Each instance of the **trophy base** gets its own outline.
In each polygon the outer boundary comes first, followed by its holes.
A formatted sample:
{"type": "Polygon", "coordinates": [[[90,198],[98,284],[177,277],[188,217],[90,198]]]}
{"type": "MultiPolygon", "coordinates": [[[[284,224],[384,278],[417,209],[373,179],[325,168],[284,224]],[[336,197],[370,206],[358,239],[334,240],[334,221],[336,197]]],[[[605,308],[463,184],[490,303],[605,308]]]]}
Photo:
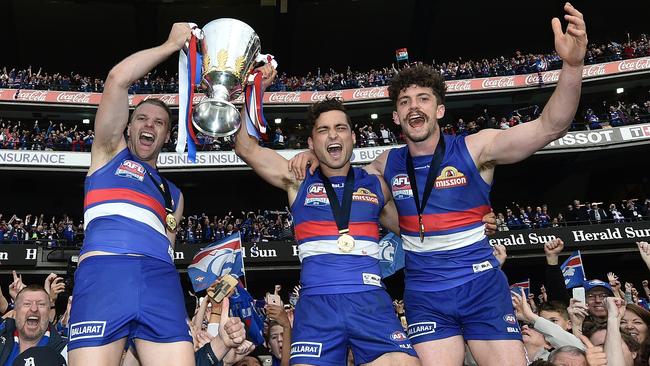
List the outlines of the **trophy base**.
{"type": "Polygon", "coordinates": [[[214,99],[209,99],[203,101],[194,107],[192,122],[196,129],[205,134],[215,137],[226,137],[236,133],[239,128],[241,122],[240,111],[232,104],[226,101],[214,99]]]}

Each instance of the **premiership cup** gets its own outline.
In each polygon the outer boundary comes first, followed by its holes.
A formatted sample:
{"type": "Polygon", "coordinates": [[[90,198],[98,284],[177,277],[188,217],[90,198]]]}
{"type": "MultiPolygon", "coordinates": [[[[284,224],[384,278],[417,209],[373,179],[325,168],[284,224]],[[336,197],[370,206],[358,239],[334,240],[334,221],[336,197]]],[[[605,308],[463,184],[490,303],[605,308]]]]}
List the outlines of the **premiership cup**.
{"type": "Polygon", "coordinates": [[[206,91],[208,98],[195,106],[192,116],[193,124],[200,132],[215,137],[224,137],[234,134],[238,129],[241,123],[240,112],[231,102],[241,94],[251,70],[260,51],[260,41],[258,36],[250,26],[236,19],[222,18],[210,22],[202,28],[203,36],[201,43],[201,52],[203,56],[202,75],[202,86],[206,91]]]}

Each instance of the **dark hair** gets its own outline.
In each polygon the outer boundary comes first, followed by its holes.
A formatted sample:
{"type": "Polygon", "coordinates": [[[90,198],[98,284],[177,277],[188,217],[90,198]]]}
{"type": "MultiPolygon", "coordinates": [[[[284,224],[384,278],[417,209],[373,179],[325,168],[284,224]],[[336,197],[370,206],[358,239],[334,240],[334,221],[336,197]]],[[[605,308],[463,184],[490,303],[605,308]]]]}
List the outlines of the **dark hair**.
{"type": "Polygon", "coordinates": [[[542,312],[543,311],[552,312],[556,312],[560,314],[565,320],[569,320],[569,315],[566,306],[560,302],[556,301],[550,301],[552,302],[548,302],[542,303],[539,307],[539,309],[538,314],[542,312]]]}
{"type": "Polygon", "coordinates": [[[268,331],[264,336],[267,344],[270,342],[271,330],[272,327],[277,326],[281,326],[281,324],[274,320],[267,320],[268,327],[268,331]]]}
{"type": "MultiPolygon", "coordinates": [[[[589,322],[584,324],[583,325],[583,335],[589,338],[598,331],[603,330],[607,331],[607,322],[589,322]]],[[[628,348],[632,352],[637,352],[641,349],[641,345],[639,343],[628,331],[624,329],[620,329],[622,339],[628,348]]]]}
{"type": "Polygon", "coordinates": [[[310,106],[307,112],[306,121],[305,121],[308,129],[311,133],[315,125],[316,121],[323,113],[331,111],[340,111],[344,113],[346,117],[346,121],[351,129],[353,128],[351,120],[347,113],[346,109],[340,99],[336,98],[328,98],[315,103],[310,106]]]}
{"type": "Polygon", "coordinates": [[[403,69],[391,80],[388,89],[389,97],[395,106],[400,92],[413,85],[432,89],[433,93],[436,96],[438,105],[444,104],[446,89],[446,85],[443,77],[435,70],[432,67],[424,65],[418,65],[403,69]]]}
{"type": "Polygon", "coordinates": [[[167,104],[161,100],[156,98],[152,98],[150,99],[146,99],[139,102],[134,109],[129,119],[129,123],[135,114],[135,112],[141,105],[146,104],[151,104],[159,107],[163,109],[164,109],[168,116],[168,122],[169,128],[171,131],[171,126],[172,114],[171,110],[167,104]]]}
{"type": "Polygon", "coordinates": [[[650,328],[650,311],[649,311],[642,307],[638,305],[634,304],[627,304],[626,306],[626,310],[628,310],[639,316],[648,328],[650,328]]]}

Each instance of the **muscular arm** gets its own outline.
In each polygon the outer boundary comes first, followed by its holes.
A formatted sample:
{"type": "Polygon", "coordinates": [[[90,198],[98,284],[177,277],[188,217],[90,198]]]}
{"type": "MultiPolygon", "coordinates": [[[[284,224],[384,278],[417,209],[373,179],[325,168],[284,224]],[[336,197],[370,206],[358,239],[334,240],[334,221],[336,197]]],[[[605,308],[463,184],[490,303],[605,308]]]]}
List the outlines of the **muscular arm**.
{"type": "Polygon", "coordinates": [[[568,3],[563,7],[567,14],[563,17],[568,23],[566,34],[562,32],[560,21],[556,18],[551,22],[555,40],[555,49],[563,61],[563,65],[557,86],[539,118],[533,121],[519,125],[505,131],[493,130],[484,130],[467,138],[467,145],[478,167],[492,167],[497,164],[508,164],[520,161],[531,155],[552,141],[564,135],[568,129],[577,109],[580,96],[584,56],[586,51],[587,39],[585,22],[581,13],[568,3]]]}
{"type": "MultiPolygon", "coordinates": [[[[243,160],[264,180],[274,186],[284,190],[288,193],[289,199],[289,204],[291,205],[296,196],[300,182],[294,178],[289,170],[288,161],[274,150],[260,146],[257,140],[248,134],[246,123],[243,121],[235,139],[235,153],[243,160]]],[[[244,118],[246,112],[242,110],[242,119],[244,118]]]]}
{"type": "Polygon", "coordinates": [[[175,23],[167,41],[162,45],[135,53],[123,60],[111,69],[106,79],[101,101],[95,118],[95,137],[91,150],[91,161],[90,174],[102,166],[114,156],[117,152],[126,147],[126,142],[123,136],[128,120],[129,107],[128,100],[128,89],[131,84],[151,70],[175,52],[181,49],[190,34],[190,27],[185,23],[175,23]]]}
{"type": "Polygon", "coordinates": [[[546,105],[540,117],[530,122],[521,124],[506,130],[487,129],[467,137],[467,145],[479,167],[513,163],[523,160],[556,139],[562,137],[568,130],[576,112],[580,96],[582,75],[582,66],[575,67],[564,64],[563,68],[555,91],[546,105]]]}

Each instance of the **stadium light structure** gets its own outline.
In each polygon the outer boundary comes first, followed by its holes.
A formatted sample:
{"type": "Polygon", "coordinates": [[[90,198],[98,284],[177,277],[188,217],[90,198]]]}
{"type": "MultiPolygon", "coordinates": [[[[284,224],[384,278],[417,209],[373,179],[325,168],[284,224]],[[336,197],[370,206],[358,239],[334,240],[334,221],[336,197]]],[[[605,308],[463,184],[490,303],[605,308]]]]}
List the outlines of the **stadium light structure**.
{"type": "Polygon", "coordinates": [[[376,120],[378,118],[378,114],[374,113],[370,115],[370,118],[374,120],[376,120]]]}

